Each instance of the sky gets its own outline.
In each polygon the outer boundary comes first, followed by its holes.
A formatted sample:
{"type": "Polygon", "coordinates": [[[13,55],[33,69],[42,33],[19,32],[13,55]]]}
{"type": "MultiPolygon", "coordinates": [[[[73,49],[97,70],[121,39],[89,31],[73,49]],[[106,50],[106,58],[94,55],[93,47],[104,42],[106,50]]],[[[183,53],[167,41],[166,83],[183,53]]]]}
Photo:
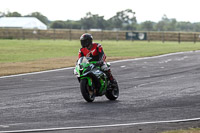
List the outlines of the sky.
{"type": "Polygon", "coordinates": [[[16,11],[23,15],[27,15],[33,12],[39,12],[45,16],[51,21],[58,20],[79,20],[87,15],[85,14],[89,12],[93,14],[97,14],[100,16],[104,16],[105,19],[108,19],[114,16],[117,12],[122,11],[128,9],[132,9],[135,13],[136,18],[137,22],[152,21],[157,22],[161,20],[164,14],[169,18],[174,18],[178,21],[200,22],[200,14],[199,16],[200,10],[199,6],[200,4],[200,0],[0,0],[0,12],[6,12],[8,11],[12,12],[16,11]]]}

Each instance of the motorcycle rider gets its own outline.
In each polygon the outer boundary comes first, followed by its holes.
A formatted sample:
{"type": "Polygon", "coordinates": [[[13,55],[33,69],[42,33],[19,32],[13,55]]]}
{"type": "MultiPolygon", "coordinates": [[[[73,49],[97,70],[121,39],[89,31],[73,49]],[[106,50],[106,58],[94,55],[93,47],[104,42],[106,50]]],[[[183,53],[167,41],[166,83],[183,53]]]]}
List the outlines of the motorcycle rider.
{"type": "Polygon", "coordinates": [[[79,56],[79,58],[84,56],[87,57],[91,57],[93,58],[89,61],[98,61],[99,65],[100,65],[101,69],[108,77],[110,81],[112,86],[115,86],[116,81],[115,80],[111,73],[111,71],[109,67],[107,65],[106,60],[105,62],[106,56],[101,45],[102,44],[97,43],[93,43],[93,39],[92,35],[88,33],[83,33],[85,34],[81,35],[80,40],[82,48],[80,48],[78,58],[79,56]]]}

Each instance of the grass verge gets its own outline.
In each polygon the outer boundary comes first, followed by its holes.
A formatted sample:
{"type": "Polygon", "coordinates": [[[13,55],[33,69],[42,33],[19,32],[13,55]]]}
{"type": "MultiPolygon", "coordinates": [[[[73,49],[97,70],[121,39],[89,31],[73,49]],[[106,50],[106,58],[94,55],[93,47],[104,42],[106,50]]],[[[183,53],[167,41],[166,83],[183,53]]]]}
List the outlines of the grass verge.
{"type": "MultiPolygon", "coordinates": [[[[71,41],[65,40],[10,40],[0,40],[0,76],[24,73],[31,72],[61,68],[72,66],[74,66],[78,56],[78,52],[80,48],[80,42],[73,40],[71,41]]],[[[200,43],[183,42],[179,44],[180,43],[174,42],[164,42],[166,43],[158,42],[134,41],[135,42],[129,41],[102,41],[104,42],[97,41],[93,41],[101,43],[107,56],[107,61],[123,59],[132,58],[152,56],[170,53],[183,51],[200,50],[200,43]]]]}
{"type": "Polygon", "coordinates": [[[190,128],[192,129],[184,130],[175,130],[163,132],[161,133],[200,133],[200,128],[190,128]]]}

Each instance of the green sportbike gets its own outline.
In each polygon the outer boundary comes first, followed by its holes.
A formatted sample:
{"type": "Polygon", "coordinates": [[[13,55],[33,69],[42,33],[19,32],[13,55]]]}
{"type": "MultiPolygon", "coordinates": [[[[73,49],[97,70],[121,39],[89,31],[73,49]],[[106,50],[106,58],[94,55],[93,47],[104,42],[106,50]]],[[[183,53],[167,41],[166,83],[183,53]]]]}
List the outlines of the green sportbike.
{"type": "MultiPolygon", "coordinates": [[[[107,76],[100,68],[98,61],[90,61],[91,59],[91,57],[81,57],[77,62],[76,67],[75,65],[74,73],[77,77],[80,84],[81,93],[84,99],[88,102],[93,102],[95,98],[95,97],[104,95],[110,100],[115,100],[118,98],[119,94],[119,88],[117,82],[113,86],[110,82],[107,76]]],[[[110,67],[110,64],[107,65],[110,67]]]]}

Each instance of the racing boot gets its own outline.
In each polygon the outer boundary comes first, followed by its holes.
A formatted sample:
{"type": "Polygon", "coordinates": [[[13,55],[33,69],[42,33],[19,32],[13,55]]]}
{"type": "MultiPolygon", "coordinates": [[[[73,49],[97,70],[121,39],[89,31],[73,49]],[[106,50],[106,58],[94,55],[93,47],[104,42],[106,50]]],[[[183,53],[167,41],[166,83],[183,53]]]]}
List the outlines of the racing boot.
{"type": "Polygon", "coordinates": [[[117,83],[117,82],[114,78],[112,74],[110,68],[109,70],[105,72],[108,77],[110,81],[110,87],[108,88],[112,88],[116,87],[117,83]]]}

